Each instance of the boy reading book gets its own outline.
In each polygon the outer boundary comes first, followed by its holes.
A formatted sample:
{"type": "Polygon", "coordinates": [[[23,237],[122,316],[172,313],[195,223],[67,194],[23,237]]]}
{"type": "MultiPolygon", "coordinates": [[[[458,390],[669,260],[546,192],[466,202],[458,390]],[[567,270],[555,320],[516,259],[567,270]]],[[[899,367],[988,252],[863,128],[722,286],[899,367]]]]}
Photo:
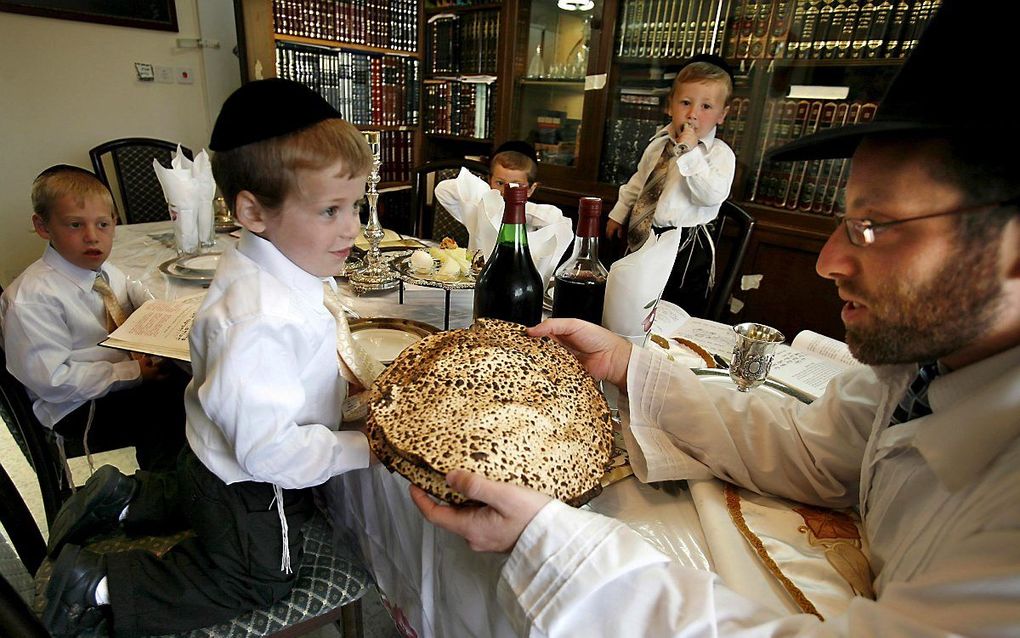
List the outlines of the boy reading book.
{"type": "Polygon", "coordinates": [[[184,414],[182,396],[187,377],[171,365],[145,357],[96,346],[145,299],[145,291],[108,261],[117,222],[111,192],[92,172],[73,166],[59,164],[43,171],[32,183],[33,224],[37,234],[49,242],[43,256],[17,277],[0,298],[0,327],[9,370],[27,388],[36,418],[61,438],[83,441],[86,452],[134,445],[139,468],[150,470],[172,469],[184,441],[184,414]]]}

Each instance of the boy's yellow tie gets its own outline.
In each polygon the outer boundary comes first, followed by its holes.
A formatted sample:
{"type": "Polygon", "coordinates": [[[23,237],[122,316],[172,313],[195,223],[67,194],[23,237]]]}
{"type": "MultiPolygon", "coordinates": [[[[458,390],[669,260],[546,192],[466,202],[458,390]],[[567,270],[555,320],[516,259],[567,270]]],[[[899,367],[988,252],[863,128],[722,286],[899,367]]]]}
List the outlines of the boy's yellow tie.
{"type": "Polygon", "coordinates": [[[661,154],[652,170],[648,175],[640,193],[630,213],[627,231],[628,253],[638,250],[644,243],[650,232],[658,200],[662,192],[668,171],[669,165],[675,158],[673,150],[674,143],[671,139],[667,139],[661,154]]]}
{"type": "Polygon", "coordinates": [[[94,282],[93,289],[101,295],[108,317],[107,325],[108,329],[119,327],[126,320],[127,316],[123,308],[118,301],[114,293],[102,274],[97,274],[94,282]],[[113,324],[112,328],[110,325],[111,320],[113,324]]]}
{"type": "Polygon", "coordinates": [[[341,373],[348,382],[357,382],[367,390],[385,367],[354,342],[341,302],[336,292],[327,282],[323,282],[324,296],[324,304],[336,320],[336,337],[338,357],[338,362],[341,373]]]}

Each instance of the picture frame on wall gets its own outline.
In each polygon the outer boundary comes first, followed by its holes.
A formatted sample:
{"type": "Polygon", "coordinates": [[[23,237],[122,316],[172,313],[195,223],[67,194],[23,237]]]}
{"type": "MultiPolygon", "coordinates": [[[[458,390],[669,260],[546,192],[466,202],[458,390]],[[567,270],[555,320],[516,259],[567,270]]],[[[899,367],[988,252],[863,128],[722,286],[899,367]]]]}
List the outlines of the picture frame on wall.
{"type": "Polygon", "coordinates": [[[0,11],[55,18],[148,29],[178,32],[178,25],[175,0],[0,0],[0,11]]]}

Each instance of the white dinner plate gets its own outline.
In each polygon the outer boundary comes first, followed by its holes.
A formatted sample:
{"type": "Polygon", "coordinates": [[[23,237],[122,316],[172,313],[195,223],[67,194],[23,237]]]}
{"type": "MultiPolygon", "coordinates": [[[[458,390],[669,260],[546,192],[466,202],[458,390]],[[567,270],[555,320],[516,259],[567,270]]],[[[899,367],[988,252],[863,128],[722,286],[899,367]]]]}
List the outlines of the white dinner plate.
{"type": "Polygon", "coordinates": [[[394,318],[362,318],[349,321],[353,339],[376,359],[386,364],[390,363],[407,347],[418,341],[425,336],[439,331],[436,327],[414,320],[394,318]]]}
{"type": "Polygon", "coordinates": [[[194,271],[183,269],[177,264],[178,259],[176,257],[160,264],[158,269],[168,276],[180,280],[207,283],[211,282],[214,275],[214,271],[194,271]]]}
{"type": "Polygon", "coordinates": [[[180,270],[203,274],[211,274],[215,272],[222,253],[205,253],[203,254],[183,256],[177,259],[176,264],[180,270]]]}

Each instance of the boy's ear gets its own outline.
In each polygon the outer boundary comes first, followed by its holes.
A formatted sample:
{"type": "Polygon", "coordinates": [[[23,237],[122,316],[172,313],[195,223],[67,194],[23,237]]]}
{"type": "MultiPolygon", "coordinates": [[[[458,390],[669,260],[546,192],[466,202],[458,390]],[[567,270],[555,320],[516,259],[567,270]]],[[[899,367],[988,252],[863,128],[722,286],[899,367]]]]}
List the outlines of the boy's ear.
{"type": "Polygon", "coordinates": [[[728,103],[723,109],[721,113],[717,124],[722,124],[725,120],[730,108],[729,104],[728,103]]]}
{"type": "Polygon", "coordinates": [[[32,219],[34,229],[38,236],[46,240],[50,240],[50,234],[43,219],[37,214],[33,214],[32,219]]]}
{"type": "Polygon", "coordinates": [[[531,185],[529,189],[528,196],[530,198],[538,188],[540,186],[540,182],[534,181],[531,185]]]}
{"type": "Polygon", "coordinates": [[[265,220],[266,212],[261,204],[251,192],[247,191],[242,191],[236,196],[234,210],[234,214],[239,224],[250,231],[256,234],[262,233],[266,229],[265,220]]]}

